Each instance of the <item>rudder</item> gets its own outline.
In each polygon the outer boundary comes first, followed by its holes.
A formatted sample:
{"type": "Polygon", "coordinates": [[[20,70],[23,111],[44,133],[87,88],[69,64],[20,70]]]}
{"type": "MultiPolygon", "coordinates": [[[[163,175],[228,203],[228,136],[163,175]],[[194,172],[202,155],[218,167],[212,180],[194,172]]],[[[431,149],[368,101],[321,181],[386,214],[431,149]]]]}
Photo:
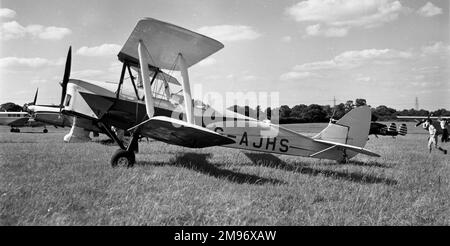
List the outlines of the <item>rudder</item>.
{"type": "Polygon", "coordinates": [[[364,147],[367,141],[370,128],[371,112],[370,107],[366,106],[362,106],[355,108],[346,114],[339,120],[335,123],[331,123],[323,130],[320,133],[313,137],[314,139],[318,139],[344,144],[351,145],[359,147],[364,147]]]}

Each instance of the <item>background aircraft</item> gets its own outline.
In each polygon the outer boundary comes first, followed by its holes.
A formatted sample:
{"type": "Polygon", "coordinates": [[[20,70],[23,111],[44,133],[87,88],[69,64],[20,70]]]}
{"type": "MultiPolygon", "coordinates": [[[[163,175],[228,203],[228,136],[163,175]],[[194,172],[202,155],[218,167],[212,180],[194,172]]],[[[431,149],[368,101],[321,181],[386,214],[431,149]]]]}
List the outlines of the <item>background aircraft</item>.
{"type": "Polygon", "coordinates": [[[24,111],[26,111],[30,114],[31,118],[36,121],[44,123],[48,125],[52,125],[56,127],[67,127],[72,125],[72,117],[65,115],[61,113],[61,107],[58,105],[37,105],[36,103],[38,95],[38,90],[37,88],[35,95],[33,103],[25,104],[23,107],[24,111]]]}
{"type": "Polygon", "coordinates": [[[45,134],[48,130],[45,128],[45,124],[41,122],[33,120],[28,112],[0,112],[0,125],[10,126],[11,127],[10,131],[13,132],[20,132],[19,128],[24,127],[44,127],[43,131],[45,134]]]}
{"type": "MultiPolygon", "coordinates": [[[[19,128],[24,127],[44,127],[43,132],[46,133],[48,132],[44,123],[33,119],[27,110],[23,110],[25,111],[7,112],[0,112],[0,125],[6,125],[11,127],[10,131],[13,132],[20,132],[19,128]]],[[[35,96],[33,102],[25,104],[23,108],[21,109],[26,109],[26,106],[30,105],[34,105],[36,103],[38,91],[36,91],[35,96]]]]}
{"type": "Polygon", "coordinates": [[[17,112],[0,112],[0,125],[7,125],[11,126],[11,132],[20,132],[20,127],[44,127],[43,132],[46,133],[48,132],[46,125],[52,125],[56,127],[62,127],[71,126],[73,121],[71,116],[63,115],[60,111],[60,106],[56,105],[36,105],[38,94],[38,90],[37,88],[33,102],[27,103],[22,107],[23,111],[17,112]]]}
{"type": "Polygon", "coordinates": [[[369,135],[382,136],[391,136],[395,137],[395,136],[399,135],[403,136],[407,134],[407,125],[403,123],[397,130],[397,127],[395,123],[391,123],[388,128],[388,126],[384,124],[376,122],[371,122],[370,128],[369,135]]]}

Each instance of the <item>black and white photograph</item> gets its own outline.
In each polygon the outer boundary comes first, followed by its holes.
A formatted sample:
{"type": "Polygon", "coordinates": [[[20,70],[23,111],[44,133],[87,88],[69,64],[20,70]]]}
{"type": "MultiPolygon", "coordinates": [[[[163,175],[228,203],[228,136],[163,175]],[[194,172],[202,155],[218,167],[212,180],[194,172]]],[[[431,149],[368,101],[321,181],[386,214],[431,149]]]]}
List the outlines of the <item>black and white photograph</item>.
{"type": "Polygon", "coordinates": [[[335,226],[450,226],[450,144],[448,131],[450,120],[450,24],[448,0],[92,0],[0,0],[0,226],[140,226],[172,228],[172,232],[163,235],[167,241],[272,241],[281,239],[283,228],[335,226]]]}

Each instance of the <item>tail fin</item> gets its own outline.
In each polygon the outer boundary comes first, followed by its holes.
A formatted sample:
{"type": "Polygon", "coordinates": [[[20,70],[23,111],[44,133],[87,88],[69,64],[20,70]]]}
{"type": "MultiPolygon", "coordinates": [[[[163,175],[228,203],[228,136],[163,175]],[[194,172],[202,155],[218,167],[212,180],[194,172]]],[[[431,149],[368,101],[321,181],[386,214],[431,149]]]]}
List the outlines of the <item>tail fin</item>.
{"type": "Polygon", "coordinates": [[[342,118],[335,123],[331,123],[323,130],[320,133],[313,137],[315,139],[325,140],[331,142],[350,145],[360,147],[364,147],[367,141],[370,128],[371,112],[369,106],[361,106],[356,108],[355,108],[342,117],[342,118]]]}

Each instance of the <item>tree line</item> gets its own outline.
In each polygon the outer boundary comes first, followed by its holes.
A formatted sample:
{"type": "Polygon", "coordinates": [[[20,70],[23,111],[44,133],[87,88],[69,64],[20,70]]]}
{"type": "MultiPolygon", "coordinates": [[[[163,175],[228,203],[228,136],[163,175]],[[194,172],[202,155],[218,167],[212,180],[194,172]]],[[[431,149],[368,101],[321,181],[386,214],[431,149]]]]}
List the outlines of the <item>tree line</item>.
{"type": "MultiPolygon", "coordinates": [[[[272,109],[269,107],[263,110],[259,105],[254,109],[248,106],[241,106],[235,105],[229,108],[231,110],[244,115],[262,120],[269,119],[280,124],[301,123],[324,122],[329,122],[330,118],[338,120],[339,119],[353,108],[367,104],[365,99],[356,99],[355,101],[349,100],[344,103],[337,104],[335,107],[328,105],[324,105],[312,104],[308,105],[302,104],[296,105],[291,108],[287,105],[283,105],[279,107],[272,109]],[[278,112],[278,114],[272,113],[273,112],[278,112]]],[[[380,121],[395,120],[397,116],[426,116],[430,115],[437,116],[450,116],[450,111],[443,109],[439,109],[435,111],[429,111],[422,109],[418,110],[412,109],[405,109],[400,111],[383,105],[381,105],[375,108],[371,108],[372,112],[372,121],[380,121]]],[[[23,107],[10,102],[9,102],[4,104],[0,105],[0,111],[22,111],[23,107]]]]}
{"type": "MultiPolygon", "coordinates": [[[[248,106],[241,106],[235,105],[229,108],[231,110],[244,115],[262,120],[265,119],[277,120],[280,124],[301,123],[324,122],[329,122],[331,118],[338,120],[339,119],[352,109],[359,106],[367,105],[366,100],[358,98],[355,101],[349,100],[344,103],[337,104],[335,107],[328,105],[324,105],[312,104],[308,105],[302,104],[296,105],[291,108],[287,105],[283,105],[277,108],[267,108],[262,111],[259,105],[254,109],[248,106]],[[278,111],[278,115],[271,113],[277,111],[278,111]]],[[[450,111],[443,109],[439,109],[435,111],[430,111],[422,109],[418,110],[412,109],[406,109],[399,111],[381,104],[379,107],[371,108],[372,114],[372,121],[380,121],[397,120],[396,116],[426,116],[430,115],[437,116],[450,116],[450,111]]]]}

